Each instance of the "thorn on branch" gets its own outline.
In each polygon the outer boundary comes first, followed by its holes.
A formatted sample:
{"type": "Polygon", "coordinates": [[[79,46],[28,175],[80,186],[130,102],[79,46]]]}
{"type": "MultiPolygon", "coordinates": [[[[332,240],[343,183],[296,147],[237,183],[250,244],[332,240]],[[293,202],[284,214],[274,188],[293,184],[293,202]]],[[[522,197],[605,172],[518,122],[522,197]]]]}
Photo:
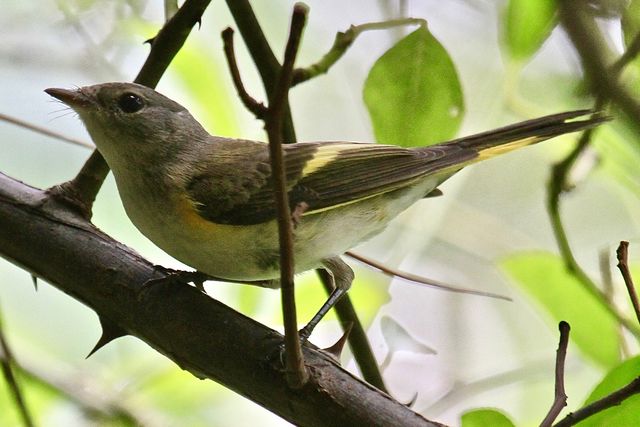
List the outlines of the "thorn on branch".
{"type": "Polygon", "coordinates": [[[353,327],[353,323],[350,323],[346,328],[341,336],[334,344],[329,347],[322,349],[326,352],[340,365],[340,359],[346,343],[348,339],[353,327]]]}
{"type": "Polygon", "coordinates": [[[101,316],[100,315],[99,319],[102,330],[102,334],[95,345],[91,351],[87,354],[86,359],[93,355],[96,352],[107,344],[116,339],[123,336],[128,335],[128,332],[123,329],[111,321],[101,316]]]}
{"type": "Polygon", "coordinates": [[[413,408],[417,400],[418,396],[418,392],[415,392],[410,400],[404,404],[409,408],[413,408]]]}

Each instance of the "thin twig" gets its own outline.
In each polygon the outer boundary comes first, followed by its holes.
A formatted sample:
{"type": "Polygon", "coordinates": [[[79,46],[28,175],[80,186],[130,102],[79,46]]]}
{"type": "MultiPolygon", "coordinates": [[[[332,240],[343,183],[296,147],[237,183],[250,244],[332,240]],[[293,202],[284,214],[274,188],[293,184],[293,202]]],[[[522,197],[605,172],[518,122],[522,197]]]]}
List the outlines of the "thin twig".
{"type": "Polygon", "coordinates": [[[475,290],[456,287],[431,279],[421,276],[399,270],[389,267],[381,263],[364,256],[349,251],[345,254],[373,268],[390,277],[395,277],[414,283],[452,292],[481,296],[511,301],[513,300],[506,296],[489,292],[475,290]]]}
{"type": "Polygon", "coordinates": [[[14,375],[12,364],[13,366],[15,364],[15,360],[4,334],[2,319],[0,317],[0,352],[2,353],[2,357],[0,357],[0,362],[3,374],[8,385],[11,394],[22,419],[23,423],[26,427],[30,427],[34,426],[31,415],[27,407],[20,387],[14,375]]]}
{"type": "Polygon", "coordinates": [[[65,136],[61,134],[28,122],[5,114],[0,113],[0,120],[10,123],[15,125],[41,134],[47,136],[70,143],[71,144],[81,146],[87,148],[94,149],[95,146],[86,142],[65,136]]]}
{"type": "Polygon", "coordinates": [[[283,65],[267,110],[265,125],[269,141],[269,148],[278,223],[280,249],[281,293],[285,334],[286,366],[288,382],[292,388],[301,388],[308,381],[308,373],[304,365],[297,325],[294,289],[294,279],[295,269],[294,265],[293,232],[291,215],[286,184],[286,171],[284,163],[282,145],[282,131],[283,115],[287,104],[288,92],[291,86],[292,71],[299,46],[308,11],[307,7],[301,3],[294,5],[289,36],[285,50],[283,65]]]}
{"type": "Polygon", "coordinates": [[[632,396],[640,393],[640,377],[637,377],[625,386],[610,394],[576,411],[569,414],[559,422],[554,425],[554,427],[567,427],[575,425],[581,421],[595,414],[603,411],[614,406],[620,405],[624,400],[632,396]]]}
{"type": "Polygon", "coordinates": [[[248,93],[245,88],[241,78],[236,59],[233,38],[234,32],[232,28],[228,27],[222,32],[223,45],[225,54],[233,82],[239,97],[245,107],[259,119],[264,120],[266,111],[266,108],[263,103],[259,102],[248,93]]]}
{"type": "Polygon", "coordinates": [[[635,287],[628,265],[628,250],[629,242],[625,241],[621,241],[616,252],[618,262],[617,266],[622,274],[632,305],[639,323],[640,323],[640,305],[635,287]]]}
{"type": "MultiPolygon", "coordinates": [[[[261,77],[269,103],[270,105],[275,93],[275,86],[280,74],[280,70],[281,66],[271,48],[252,8],[249,0],[225,0],[230,11],[261,77]]],[[[283,117],[283,141],[286,143],[296,143],[296,136],[291,113],[287,104],[283,117]]]]}
{"type": "Polygon", "coordinates": [[[411,25],[415,25],[426,26],[426,20],[418,18],[404,18],[385,21],[368,23],[355,26],[353,25],[346,31],[337,33],[332,46],[328,52],[317,62],[309,66],[302,68],[298,68],[294,70],[292,86],[294,86],[325,73],[342,57],[360,34],[366,31],[387,29],[400,26],[411,25]]]}
{"type": "Polygon", "coordinates": [[[569,337],[570,326],[566,321],[561,321],[559,324],[560,338],[556,356],[555,377],[555,386],[554,401],[548,413],[540,425],[540,427],[550,427],[562,410],[567,404],[567,396],[565,391],[564,380],[565,363],[569,337]]]}
{"type": "MultiPolygon", "coordinates": [[[[599,267],[603,291],[609,305],[613,305],[614,303],[616,290],[614,286],[611,268],[611,263],[609,249],[605,248],[599,252],[599,267]]],[[[618,338],[620,348],[620,352],[622,359],[626,359],[633,353],[629,347],[625,334],[625,328],[621,325],[616,326],[616,334],[618,338]]]]}

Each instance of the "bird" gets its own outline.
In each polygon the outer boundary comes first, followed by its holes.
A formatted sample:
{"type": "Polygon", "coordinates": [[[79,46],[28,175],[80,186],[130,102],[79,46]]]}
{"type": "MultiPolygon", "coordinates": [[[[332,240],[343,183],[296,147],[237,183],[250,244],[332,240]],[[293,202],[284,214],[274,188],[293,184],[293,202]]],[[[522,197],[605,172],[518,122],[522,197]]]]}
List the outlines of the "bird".
{"type": "MultiPolygon", "coordinates": [[[[280,257],[276,207],[268,145],[264,142],[213,136],[180,104],[150,88],[135,83],[111,82],[71,89],[49,88],[44,91],[76,112],[114,175],[117,188],[127,215],[140,232],[168,254],[197,271],[217,278],[275,288],[279,287],[280,257]]],[[[575,110],[549,115],[429,146],[412,148],[371,143],[339,141],[303,142],[282,145],[287,191],[292,211],[304,205],[293,232],[295,273],[324,267],[333,279],[334,287],[327,300],[300,333],[301,340],[306,340],[320,320],[350,288],[355,273],[341,258],[346,251],[381,232],[393,218],[421,199],[439,194],[438,186],[465,166],[560,135],[597,126],[609,118],[592,110],[575,110]]]]}

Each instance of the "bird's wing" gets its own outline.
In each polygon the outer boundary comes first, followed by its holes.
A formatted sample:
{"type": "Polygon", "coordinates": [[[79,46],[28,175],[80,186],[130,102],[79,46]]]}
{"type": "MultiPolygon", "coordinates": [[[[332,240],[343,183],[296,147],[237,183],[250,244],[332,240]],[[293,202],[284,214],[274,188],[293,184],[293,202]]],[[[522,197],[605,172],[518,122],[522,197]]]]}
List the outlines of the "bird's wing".
{"type": "MultiPolygon", "coordinates": [[[[330,209],[400,188],[411,183],[428,173],[470,161],[477,156],[476,151],[455,146],[435,146],[418,150],[405,149],[401,147],[347,142],[311,142],[284,145],[284,154],[289,201],[292,209],[304,202],[306,206],[305,214],[330,209]]],[[[241,141],[222,142],[228,147],[214,149],[212,156],[216,157],[215,163],[208,166],[191,180],[187,188],[190,197],[201,216],[213,222],[235,225],[248,225],[266,222],[276,217],[272,178],[266,143],[254,143],[250,146],[241,141]],[[243,149],[234,148],[234,144],[244,144],[243,149]]]]}
{"type": "MultiPolygon", "coordinates": [[[[391,191],[409,185],[428,174],[441,173],[440,181],[469,163],[481,160],[559,135],[596,126],[610,118],[600,115],[582,120],[574,120],[591,112],[587,110],[580,110],[546,116],[428,147],[413,149],[385,145],[342,142],[299,143],[284,146],[287,191],[292,209],[304,202],[306,206],[305,214],[328,210],[391,191]]],[[[213,222],[237,225],[259,224],[274,219],[276,214],[267,144],[249,141],[217,139],[211,144],[212,152],[201,161],[201,169],[188,185],[187,192],[201,216],[213,222]]]]}

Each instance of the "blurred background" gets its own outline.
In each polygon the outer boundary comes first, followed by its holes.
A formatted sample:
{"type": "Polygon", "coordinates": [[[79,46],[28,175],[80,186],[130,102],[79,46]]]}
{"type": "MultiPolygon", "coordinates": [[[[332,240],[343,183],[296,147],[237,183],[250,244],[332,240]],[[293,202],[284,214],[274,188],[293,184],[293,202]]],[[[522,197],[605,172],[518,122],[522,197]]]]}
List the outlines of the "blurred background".
{"type": "MultiPolygon", "coordinates": [[[[386,277],[350,259],[357,277],[350,294],[366,327],[391,394],[402,402],[415,401],[413,408],[431,420],[458,426],[462,412],[479,407],[500,407],[518,425],[538,425],[552,402],[558,314],[535,293],[553,292],[556,282],[573,280],[563,271],[545,206],[546,188],[552,164],[564,158],[577,138],[569,135],[467,168],[442,186],[444,196],[419,202],[390,225],[384,233],[354,251],[400,269],[459,286],[506,295],[510,301],[440,291],[386,277]]],[[[278,426],[289,425],[261,407],[210,381],[199,381],[134,337],[122,337],[85,360],[101,332],[96,314],[44,282],[35,291],[28,273],[0,258],[0,305],[4,329],[17,361],[29,372],[20,374],[28,406],[41,426],[135,425],[160,426],[278,426]]],[[[538,51],[525,59],[514,58],[505,46],[505,1],[475,0],[351,0],[308,0],[310,14],[297,64],[312,64],[330,48],[336,33],[357,24],[405,16],[422,18],[453,60],[462,86],[465,110],[459,137],[524,119],[594,105],[583,93],[579,59],[562,29],[556,27],[538,51]]],[[[131,81],[150,50],[143,42],[155,35],[165,19],[160,0],[68,0],[28,2],[4,0],[0,17],[0,112],[84,141],[91,142],[78,118],[42,91],[49,87],[74,87],[109,81],[131,81]]],[[[601,254],[610,255],[620,240],[630,240],[632,263],[637,264],[639,188],[638,147],[627,142],[634,137],[623,122],[599,130],[595,149],[584,155],[573,177],[577,188],[563,198],[562,217],[577,260],[596,281],[602,280],[601,254]]],[[[262,125],[237,101],[222,51],[221,30],[234,24],[223,1],[213,2],[156,89],[187,107],[212,134],[264,140],[262,125]]],[[[416,27],[363,33],[329,73],[292,89],[291,106],[299,140],[346,140],[376,142],[371,121],[363,100],[363,84],[376,59],[416,27]]],[[[91,151],[43,136],[1,121],[0,171],[42,189],[73,178],[91,151]]],[[[586,344],[570,346],[565,379],[570,408],[578,408],[607,370],[619,362],[624,337],[615,336],[599,350],[589,351],[589,339],[608,341],[585,330],[586,344]]],[[[98,196],[93,220],[97,226],[157,264],[185,269],[141,235],[125,216],[111,176],[98,196]]],[[[279,292],[245,286],[211,283],[206,286],[211,296],[277,330],[282,330],[279,292]]],[[[286,40],[292,0],[253,0],[252,6],[279,58],[286,40]]],[[[314,274],[299,276],[297,290],[300,322],[310,318],[326,297],[314,274]]],[[[239,65],[246,87],[256,98],[265,99],[260,80],[239,36],[235,39],[239,65]]],[[[333,315],[321,323],[311,340],[321,347],[330,345],[342,335],[333,315]]],[[[0,425],[19,425],[19,419],[4,382],[0,383],[0,425]]],[[[623,49],[619,17],[601,20],[613,50],[623,49]]],[[[626,297],[615,270],[612,297],[626,307],[626,297]]],[[[556,300],[560,313],[578,311],[579,299],[556,300]]],[[[343,357],[344,367],[357,373],[348,350],[343,357]]]]}

